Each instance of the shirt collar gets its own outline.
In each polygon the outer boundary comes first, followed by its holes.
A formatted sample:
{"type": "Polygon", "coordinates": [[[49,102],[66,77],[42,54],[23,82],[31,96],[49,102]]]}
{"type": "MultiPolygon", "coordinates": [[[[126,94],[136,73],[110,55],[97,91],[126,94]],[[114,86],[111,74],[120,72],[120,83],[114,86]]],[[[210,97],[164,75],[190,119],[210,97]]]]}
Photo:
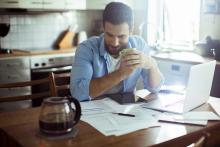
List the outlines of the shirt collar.
{"type": "Polygon", "coordinates": [[[101,39],[100,49],[99,47],[100,54],[101,56],[105,56],[106,58],[107,52],[107,51],[105,47],[104,37],[104,33],[100,35],[101,39]]]}

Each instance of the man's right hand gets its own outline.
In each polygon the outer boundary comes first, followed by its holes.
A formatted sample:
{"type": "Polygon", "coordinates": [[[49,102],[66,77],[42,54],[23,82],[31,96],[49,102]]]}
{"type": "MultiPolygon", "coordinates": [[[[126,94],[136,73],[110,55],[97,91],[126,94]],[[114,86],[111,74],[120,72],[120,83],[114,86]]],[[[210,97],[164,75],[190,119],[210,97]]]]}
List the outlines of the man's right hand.
{"type": "Polygon", "coordinates": [[[122,55],[121,60],[120,66],[119,69],[118,69],[121,74],[125,76],[125,78],[129,76],[136,68],[140,67],[140,60],[139,62],[140,57],[138,53],[134,50],[130,50],[124,55],[122,55]]]}

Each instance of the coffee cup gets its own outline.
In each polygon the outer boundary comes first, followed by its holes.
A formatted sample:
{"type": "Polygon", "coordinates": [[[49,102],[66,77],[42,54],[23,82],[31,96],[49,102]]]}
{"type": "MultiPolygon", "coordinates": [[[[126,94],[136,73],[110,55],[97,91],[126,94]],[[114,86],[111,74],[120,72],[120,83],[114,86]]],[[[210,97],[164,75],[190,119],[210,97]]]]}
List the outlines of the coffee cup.
{"type": "Polygon", "coordinates": [[[127,53],[134,50],[138,50],[135,48],[127,48],[123,49],[120,53],[120,56],[125,56],[127,54],[129,54],[127,53]]]}

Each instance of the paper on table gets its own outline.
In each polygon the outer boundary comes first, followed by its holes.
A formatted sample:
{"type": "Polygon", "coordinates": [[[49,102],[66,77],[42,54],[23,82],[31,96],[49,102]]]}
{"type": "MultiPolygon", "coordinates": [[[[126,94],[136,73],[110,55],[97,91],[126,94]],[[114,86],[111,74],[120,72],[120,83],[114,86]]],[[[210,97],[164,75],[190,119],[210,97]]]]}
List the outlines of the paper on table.
{"type": "Polygon", "coordinates": [[[104,100],[94,100],[96,101],[92,101],[80,102],[81,108],[82,110],[82,114],[85,115],[94,114],[101,113],[112,112],[113,110],[102,102],[104,100]]]}
{"type": "Polygon", "coordinates": [[[156,119],[150,115],[145,117],[144,119],[141,118],[136,115],[136,113],[134,113],[136,116],[131,118],[131,117],[122,116],[114,114],[108,113],[104,113],[106,114],[101,114],[85,116],[82,116],[81,120],[82,120],[88,123],[99,131],[103,134],[107,136],[112,135],[120,136],[137,130],[144,129],[150,127],[156,126],[160,126],[156,119]]]}
{"type": "Polygon", "coordinates": [[[193,111],[186,113],[182,115],[178,115],[174,116],[174,119],[183,120],[220,120],[220,116],[219,118],[215,113],[208,111],[193,111]]]}
{"type": "Polygon", "coordinates": [[[205,120],[181,120],[175,119],[173,115],[172,115],[163,114],[159,116],[159,120],[161,121],[170,122],[177,123],[190,124],[199,125],[203,125],[203,126],[207,125],[207,122],[209,121],[205,120]]]}
{"type": "Polygon", "coordinates": [[[150,92],[146,89],[143,89],[135,91],[135,96],[137,96],[141,98],[144,98],[151,93],[152,92],[150,92]]]}
{"type": "MultiPolygon", "coordinates": [[[[150,127],[156,126],[160,126],[157,119],[153,116],[156,114],[155,111],[144,109],[138,106],[141,104],[138,104],[121,105],[112,100],[108,98],[104,98],[106,99],[99,100],[95,105],[100,106],[104,106],[105,108],[109,107],[112,112],[128,113],[133,114],[136,116],[134,117],[120,116],[120,115],[109,113],[97,113],[93,115],[82,115],[81,120],[82,120],[88,123],[99,131],[103,134],[107,136],[111,135],[115,135],[117,136],[129,133],[138,130],[150,127]]],[[[97,107],[93,105],[95,107],[86,107],[89,108],[97,108],[97,107]]],[[[83,107],[87,105],[85,103],[85,105],[83,107]]]]}
{"type": "Polygon", "coordinates": [[[213,101],[209,101],[209,103],[217,114],[218,114],[219,117],[220,115],[220,103],[213,101]]]}

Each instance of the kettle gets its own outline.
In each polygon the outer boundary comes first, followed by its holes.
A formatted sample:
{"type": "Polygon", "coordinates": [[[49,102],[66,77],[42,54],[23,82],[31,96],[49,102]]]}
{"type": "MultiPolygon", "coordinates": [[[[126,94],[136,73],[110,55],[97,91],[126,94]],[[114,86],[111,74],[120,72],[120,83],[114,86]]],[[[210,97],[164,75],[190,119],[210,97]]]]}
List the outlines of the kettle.
{"type": "Polygon", "coordinates": [[[66,134],[72,131],[74,126],[79,122],[81,115],[81,109],[80,104],[78,100],[72,97],[51,97],[44,99],[42,104],[40,113],[39,118],[39,124],[40,132],[50,135],[59,135],[66,134]],[[72,103],[75,107],[75,109],[72,108],[72,103]]]}

